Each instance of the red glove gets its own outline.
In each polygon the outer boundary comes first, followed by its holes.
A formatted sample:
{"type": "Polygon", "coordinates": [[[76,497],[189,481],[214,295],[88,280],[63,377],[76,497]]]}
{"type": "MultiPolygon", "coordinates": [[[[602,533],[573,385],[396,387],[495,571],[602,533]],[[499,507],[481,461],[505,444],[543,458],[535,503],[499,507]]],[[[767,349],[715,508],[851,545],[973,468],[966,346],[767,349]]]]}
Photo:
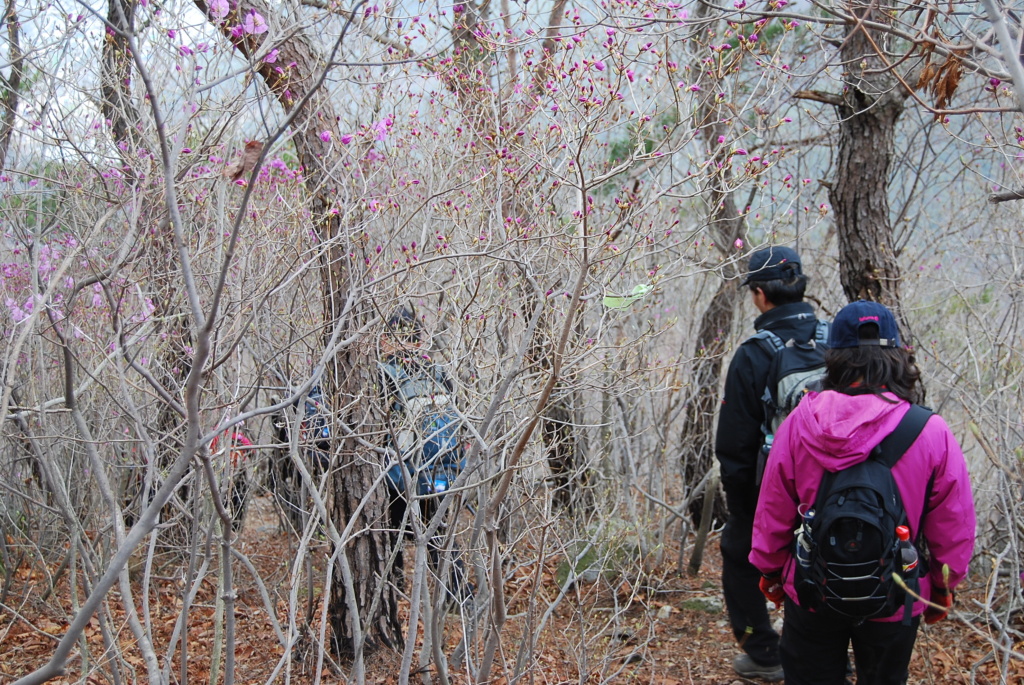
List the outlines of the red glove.
{"type": "Polygon", "coordinates": [[[926,624],[931,625],[947,617],[949,609],[953,606],[954,598],[953,592],[946,588],[934,586],[931,590],[930,602],[943,608],[940,609],[930,605],[926,607],[924,614],[924,620],[926,624]]]}
{"type": "Polygon", "coordinates": [[[774,604],[777,610],[782,603],[785,596],[781,574],[779,573],[762,575],[759,584],[760,590],[766,598],[774,604]]]}

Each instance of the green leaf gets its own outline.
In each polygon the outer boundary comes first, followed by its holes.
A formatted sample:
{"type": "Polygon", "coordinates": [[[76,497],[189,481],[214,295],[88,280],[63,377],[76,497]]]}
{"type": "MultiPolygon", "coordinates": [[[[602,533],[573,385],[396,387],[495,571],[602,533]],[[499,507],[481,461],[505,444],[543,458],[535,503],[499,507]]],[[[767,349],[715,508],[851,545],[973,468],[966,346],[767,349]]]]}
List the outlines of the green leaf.
{"type": "Polygon", "coordinates": [[[653,290],[653,286],[646,284],[640,284],[635,286],[630,294],[624,296],[606,295],[603,299],[604,306],[610,309],[625,309],[644,297],[653,290]]]}

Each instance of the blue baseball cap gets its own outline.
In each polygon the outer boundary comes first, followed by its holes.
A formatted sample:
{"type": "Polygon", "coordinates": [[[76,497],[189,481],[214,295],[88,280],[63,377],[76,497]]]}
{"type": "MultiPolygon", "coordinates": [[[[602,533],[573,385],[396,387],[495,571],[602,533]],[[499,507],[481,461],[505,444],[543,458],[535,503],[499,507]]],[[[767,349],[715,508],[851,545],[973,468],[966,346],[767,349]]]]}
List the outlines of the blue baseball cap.
{"type": "Polygon", "coordinates": [[[753,252],[749,260],[748,271],[741,285],[745,286],[752,282],[760,282],[774,280],[783,280],[788,281],[797,276],[802,275],[802,266],[798,253],[791,248],[783,246],[768,246],[753,252]]]}
{"type": "Polygon", "coordinates": [[[900,339],[897,323],[891,311],[883,305],[874,301],[859,300],[847,305],[840,310],[831,324],[829,343],[830,347],[835,349],[865,346],[900,347],[900,339]]]}

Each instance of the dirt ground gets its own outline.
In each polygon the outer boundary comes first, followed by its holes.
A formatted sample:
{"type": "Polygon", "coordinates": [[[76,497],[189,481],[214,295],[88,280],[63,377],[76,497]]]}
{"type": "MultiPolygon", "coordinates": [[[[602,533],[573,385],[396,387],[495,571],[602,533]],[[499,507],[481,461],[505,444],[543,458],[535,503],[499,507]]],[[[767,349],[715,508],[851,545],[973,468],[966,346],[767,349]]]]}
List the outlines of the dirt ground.
{"type": "MultiPolygon", "coordinates": [[[[621,579],[603,578],[580,586],[559,605],[537,644],[535,666],[520,683],[650,683],[654,685],[748,683],[733,674],[730,661],[737,652],[721,603],[717,538],[712,538],[698,576],[676,573],[676,554],[665,554],[664,568],[649,569],[644,588],[621,579]]],[[[921,629],[911,668],[910,683],[1024,683],[1024,663],[993,651],[996,632],[982,620],[980,606],[986,592],[983,580],[971,577],[957,597],[961,616],[921,629]]],[[[42,665],[53,652],[73,612],[67,573],[47,597],[48,575],[56,570],[19,567],[0,612],[0,683],[8,682],[42,665]]],[[[281,660],[283,650],[266,615],[260,587],[246,571],[237,576],[237,683],[312,682],[316,666],[313,649],[299,649],[307,658],[281,660]]],[[[238,547],[259,571],[269,594],[277,599],[279,620],[285,621],[290,573],[287,563],[296,542],[280,530],[269,497],[255,500],[238,547]]],[[[103,630],[116,639],[127,665],[135,669],[139,682],[146,682],[145,667],[126,624],[101,626],[95,617],[85,632],[89,648],[85,661],[77,645],[66,676],[51,682],[109,683],[110,670],[103,665],[103,630]]],[[[530,564],[519,565],[506,588],[510,617],[504,653],[497,659],[495,683],[506,683],[501,667],[514,663],[520,643],[516,621],[526,621],[526,600],[540,577],[539,595],[550,598],[557,594],[556,558],[551,558],[541,570],[530,564]]],[[[205,584],[196,599],[188,634],[188,681],[209,682],[211,644],[214,637],[215,580],[205,584]]],[[[164,653],[174,622],[181,610],[180,578],[156,576],[149,606],[160,653],[164,653]]],[[[396,682],[401,655],[384,649],[367,663],[367,682],[385,685],[396,682]]],[[[450,652],[460,635],[458,617],[449,618],[450,652]]],[[[339,673],[324,663],[323,683],[344,682],[339,673]]],[[[469,683],[465,673],[452,668],[452,683],[469,683]]],[[[327,553],[322,542],[310,551],[321,560],[327,553]]],[[[1024,644],[1004,645],[1020,653],[1024,644]]],[[[175,674],[182,667],[176,657],[175,674]]],[[[419,674],[411,682],[424,682],[419,674]]],[[[321,588],[313,586],[318,599],[321,588]]]]}

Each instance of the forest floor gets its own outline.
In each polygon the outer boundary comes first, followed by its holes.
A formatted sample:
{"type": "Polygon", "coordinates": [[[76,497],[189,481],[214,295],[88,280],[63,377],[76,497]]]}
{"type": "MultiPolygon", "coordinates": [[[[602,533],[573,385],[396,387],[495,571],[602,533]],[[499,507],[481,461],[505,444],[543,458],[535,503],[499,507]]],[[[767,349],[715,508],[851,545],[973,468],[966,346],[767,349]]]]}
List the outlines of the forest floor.
{"type": "MultiPolygon", "coordinates": [[[[535,667],[521,683],[650,683],[654,685],[750,683],[734,675],[730,661],[737,651],[722,608],[717,537],[710,538],[702,567],[696,576],[677,573],[675,554],[666,555],[663,569],[648,569],[646,587],[607,577],[580,586],[557,607],[537,644],[535,667]]],[[[995,630],[979,618],[986,590],[981,581],[972,577],[957,596],[962,615],[921,629],[912,662],[910,683],[1024,683],[1024,661],[1003,659],[992,647],[999,640],[995,630]]],[[[6,683],[43,665],[53,652],[73,612],[67,575],[47,597],[47,571],[20,567],[0,609],[0,683],[6,683]]],[[[245,571],[238,573],[236,676],[237,683],[313,682],[316,669],[315,649],[299,650],[299,659],[282,659],[283,650],[267,617],[259,587],[245,571]]],[[[294,538],[280,531],[269,498],[258,498],[240,537],[239,548],[258,570],[284,621],[290,573],[286,561],[294,553],[294,538]]],[[[83,678],[83,658],[76,646],[66,675],[53,683],[110,683],[110,668],[103,663],[103,627],[113,633],[128,670],[135,669],[139,682],[146,682],[145,666],[125,624],[101,627],[94,617],[84,635],[90,649],[83,678]]],[[[188,634],[188,682],[209,683],[216,581],[210,580],[197,595],[188,634]]],[[[165,649],[181,607],[180,578],[155,578],[149,610],[157,643],[165,649]]],[[[511,617],[535,589],[550,601],[557,593],[557,558],[541,569],[529,564],[518,567],[506,592],[511,617]]],[[[386,685],[397,682],[401,654],[381,648],[367,664],[367,682],[386,685]]],[[[497,663],[514,664],[519,638],[508,640],[497,663]]],[[[459,621],[449,617],[450,655],[459,637],[459,621]]],[[[325,661],[322,682],[337,683],[344,680],[325,661]]],[[[453,667],[449,675],[453,683],[468,683],[466,675],[453,667]]],[[[322,560],[328,551],[324,545],[310,551],[322,560]]],[[[175,674],[179,673],[180,647],[175,658],[175,674]]],[[[508,682],[499,670],[494,683],[508,682]]],[[[1004,645],[1020,653],[1022,644],[1004,645]]],[[[423,682],[418,674],[409,681],[423,682]]]]}

